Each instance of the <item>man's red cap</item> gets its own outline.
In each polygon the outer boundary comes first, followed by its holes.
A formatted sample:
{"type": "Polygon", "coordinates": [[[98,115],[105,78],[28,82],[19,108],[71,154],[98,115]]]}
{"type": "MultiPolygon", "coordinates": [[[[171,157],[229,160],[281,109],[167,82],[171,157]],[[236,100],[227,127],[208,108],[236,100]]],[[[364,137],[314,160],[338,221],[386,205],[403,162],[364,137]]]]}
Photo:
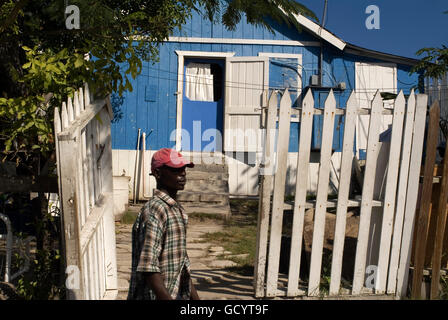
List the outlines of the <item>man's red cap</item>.
{"type": "Polygon", "coordinates": [[[182,155],[178,151],[171,149],[167,148],[163,148],[154,153],[152,158],[151,167],[151,172],[154,173],[154,169],[162,167],[164,165],[174,168],[179,168],[185,166],[190,167],[194,167],[194,164],[182,157],[182,155]]]}

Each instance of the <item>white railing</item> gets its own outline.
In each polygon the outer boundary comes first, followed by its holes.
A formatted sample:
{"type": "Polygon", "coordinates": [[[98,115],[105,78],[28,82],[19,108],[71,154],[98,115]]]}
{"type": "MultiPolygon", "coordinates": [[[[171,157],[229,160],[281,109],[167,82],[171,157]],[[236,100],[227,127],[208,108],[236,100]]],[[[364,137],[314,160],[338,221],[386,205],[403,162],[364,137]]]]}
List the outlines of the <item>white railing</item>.
{"type": "Polygon", "coordinates": [[[82,88],[75,92],[73,100],[70,98],[63,103],[61,112],[56,108],[54,121],[56,141],[57,164],[59,180],[59,194],[61,201],[66,270],[68,274],[66,285],[68,299],[113,299],[117,293],[117,277],[115,231],[113,206],[112,156],[110,122],[113,116],[110,104],[109,98],[92,101],[87,85],[83,93],[82,88]]]}
{"type": "Polygon", "coordinates": [[[324,294],[320,287],[322,272],[322,261],[327,208],[336,208],[336,218],[331,263],[331,274],[328,295],[333,296],[344,294],[355,296],[363,294],[392,294],[400,296],[406,295],[414,219],[416,208],[428,96],[412,92],[407,100],[401,91],[396,98],[393,109],[385,108],[379,92],[375,96],[369,109],[360,109],[353,91],[344,109],[336,108],[336,101],[332,90],[327,98],[324,109],[315,109],[311,89],[304,98],[301,108],[292,108],[289,94],[287,90],[282,95],[279,109],[277,93],[271,95],[266,117],[266,132],[262,163],[257,246],[254,287],[256,297],[290,296],[320,296],[324,294]],[[365,168],[361,196],[349,200],[354,152],[355,124],[358,115],[370,115],[365,168]],[[341,291],[341,276],[348,211],[352,207],[359,207],[360,216],[352,283],[341,291]],[[320,155],[316,201],[307,201],[307,185],[313,124],[315,114],[323,115],[322,143],[320,155]],[[299,150],[296,171],[295,200],[290,203],[285,202],[285,185],[291,116],[299,118],[300,124],[299,150]],[[328,193],[335,115],[344,115],[344,135],[337,201],[328,199],[328,193]],[[289,258],[289,272],[281,277],[287,277],[287,285],[279,285],[279,268],[284,210],[293,210],[293,217],[289,258]],[[305,211],[313,207],[314,213],[311,256],[307,281],[300,278],[305,211]],[[383,115],[393,115],[390,141],[387,149],[380,141],[380,131],[383,115]],[[379,153],[386,162],[385,173],[378,172],[379,153]],[[268,133],[276,128],[278,118],[278,135],[268,133]]]}

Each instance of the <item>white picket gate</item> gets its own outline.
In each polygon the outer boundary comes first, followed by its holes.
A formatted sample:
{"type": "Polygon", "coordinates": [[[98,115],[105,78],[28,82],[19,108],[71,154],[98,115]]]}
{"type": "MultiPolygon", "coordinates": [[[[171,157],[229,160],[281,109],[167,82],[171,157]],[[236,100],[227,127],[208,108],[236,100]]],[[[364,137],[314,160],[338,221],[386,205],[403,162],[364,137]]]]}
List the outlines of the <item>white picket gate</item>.
{"type": "Polygon", "coordinates": [[[68,299],[115,299],[117,292],[117,276],[115,230],[113,207],[112,157],[110,122],[113,116],[109,98],[92,101],[87,85],[83,93],[82,88],[75,92],[74,98],[63,103],[61,113],[56,107],[54,122],[56,142],[57,166],[59,181],[59,195],[61,199],[64,250],[67,278],[66,285],[68,299]]]}
{"type": "Polygon", "coordinates": [[[282,95],[279,109],[277,92],[271,95],[266,115],[265,136],[262,164],[257,246],[254,286],[256,297],[295,296],[320,296],[324,294],[320,289],[326,212],[329,207],[336,208],[335,232],[332,256],[329,295],[334,296],[344,294],[341,288],[341,275],[348,208],[359,207],[360,215],[353,279],[346,294],[356,296],[363,294],[394,294],[399,297],[406,294],[408,278],[414,219],[416,208],[428,96],[411,92],[407,102],[402,91],[395,100],[393,109],[385,108],[379,92],[375,96],[369,109],[359,109],[356,93],[352,92],[344,109],[336,108],[336,101],[332,90],[328,96],[324,109],[315,109],[311,89],[304,97],[301,108],[292,108],[289,94],[287,90],[282,95]],[[358,115],[370,115],[366,160],[361,199],[349,199],[349,194],[354,152],[355,123],[358,115]],[[307,184],[313,123],[313,115],[323,115],[323,125],[316,201],[307,201],[307,184]],[[300,124],[299,146],[296,175],[295,199],[292,205],[285,202],[285,185],[291,116],[299,118],[300,124]],[[328,190],[335,115],[344,115],[344,131],[342,157],[337,200],[328,199],[328,190]],[[392,131],[386,171],[381,196],[375,190],[380,130],[383,115],[393,115],[392,131]],[[293,217],[289,258],[289,272],[282,277],[287,277],[287,285],[279,285],[279,268],[284,210],[293,210],[293,217]],[[308,282],[300,278],[300,272],[305,210],[314,208],[314,224],[308,282]],[[378,258],[372,267],[370,257],[374,250],[378,258]],[[374,278],[371,285],[365,285],[371,272],[374,278]],[[278,134],[272,134],[278,120],[278,134]],[[377,237],[379,245],[374,245],[373,237],[377,237]]]}

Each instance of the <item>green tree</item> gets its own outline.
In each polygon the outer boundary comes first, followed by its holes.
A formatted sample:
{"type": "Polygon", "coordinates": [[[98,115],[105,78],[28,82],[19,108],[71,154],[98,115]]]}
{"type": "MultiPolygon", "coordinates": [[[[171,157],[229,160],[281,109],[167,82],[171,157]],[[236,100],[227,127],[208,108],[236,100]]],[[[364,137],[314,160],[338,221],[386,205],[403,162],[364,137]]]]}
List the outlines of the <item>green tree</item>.
{"type": "MultiPolygon", "coordinates": [[[[272,30],[264,18],[268,17],[278,22],[298,26],[292,14],[299,13],[318,20],[311,11],[295,0],[94,0],[5,0],[0,5],[0,151],[3,161],[15,161],[21,171],[30,176],[50,172],[54,161],[54,139],[53,126],[54,108],[73,95],[74,91],[85,83],[98,95],[105,95],[117,91],[121,97],[124,91],[132,90],[130,77],[135,78],[142,70],[143,61],[158,61],[158,47],[177,29],[181,30],[182,26],[195,10],[216,23],[222,23],[230,30],[234,29],[244,15],[249,23],[272,30]],[[78,6],[80,14],[80,28],[68,29],[65,20],[71,16],[64,12],[68,4],[78,6]]],[[[38,234],[38,249],[35,267],[36,280],[21,279],[19,290],[24,297],[44,299],[52,295],[53,281],[54,260],[60,256],[50,245],[48,229],[52,226],[43,194],[38,195],[39,204],[35,210],[38,234]]]]}
{"type": "Polygon", "coordinates": [[[185,0],[181,1],[165,0],[74,0],[69,3],[78,7],[80,14],[80,29],[67,29],[65,12],[67,1],[37,0],[9,0],[0,5],[0,71],[2,75],[0,82],[0,142],[4,150],[3,160],[23,159],[35,154],[47,156],[53,152],[52,120],[54,107],[59,105],[86,81],[96,94],[107,94],[114,91],[120,94],[131,89],[130,77],[135,78],[141,71],[143,61],[158,61],[158,46],[184,24],[194,9],[215,22],[222,23],[229,29],[234,29],[245,13],[248,22],[272,30],[264,18],[269,17],[281,23],[298,25],[292,14],[301,13],[317,20],[314,14],[303,5],[293,0],[185,0]]]}
{"type": "MultiPolygon", "coordinates": [[[[423,48],[417,51],[416,54],[419,56],[423,56],[420,61],[417,65],[413,67],[412,72],[423,72],[423,77],[436,78],[440,78],[448,72],[448,48],[443,43],[440,48],[433,47],[423,48]]],[[[448,14],[447,10],[444,14],[448,14]]]]}

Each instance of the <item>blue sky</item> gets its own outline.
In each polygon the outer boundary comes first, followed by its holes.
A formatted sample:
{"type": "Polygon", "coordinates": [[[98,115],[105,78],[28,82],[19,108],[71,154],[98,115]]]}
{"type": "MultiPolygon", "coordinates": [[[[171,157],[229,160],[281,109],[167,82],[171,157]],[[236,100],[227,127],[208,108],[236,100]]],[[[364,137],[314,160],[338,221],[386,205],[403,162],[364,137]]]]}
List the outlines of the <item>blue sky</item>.
{"type": "MultiPolygon", "coordinates": [[[[448,47],[448,14],[442,13],[448,10],[448,0],[328,0],[327,17],[325,27],[346,42],[362,47],[387,53],[413,58],[418,58],[415,54],[418,49],[425,47],[441,47],[443,43],[448,47]],[[365,13],[368,5],[376,5],[379,9],[379,29],[367,29],[366,21],[370,14],[365,13]]],[[[314,12],[321,21],[324,5],[324,0],[297,0],[314,12]]]]}

